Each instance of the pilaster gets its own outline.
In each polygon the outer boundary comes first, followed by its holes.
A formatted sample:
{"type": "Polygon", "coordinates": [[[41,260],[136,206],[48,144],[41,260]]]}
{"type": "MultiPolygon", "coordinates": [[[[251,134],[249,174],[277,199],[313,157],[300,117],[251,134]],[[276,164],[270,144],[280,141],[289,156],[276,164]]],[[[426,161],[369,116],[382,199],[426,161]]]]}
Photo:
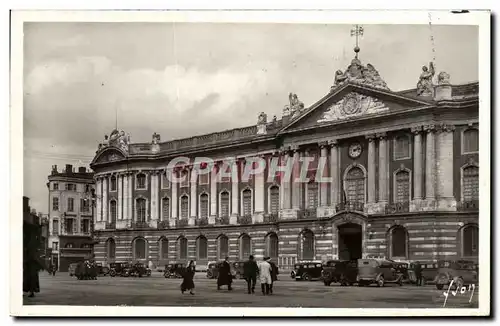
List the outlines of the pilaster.
{"type": "Polygon", "coordinates": [[[451,211],[455,211],[457,203],[453,193],[453,162],[454,158],[453,151],[453,138],[455,127],[456,126],[443,124],[439,126],[437,135],[436,162],[436,168],[437,180],[436,184],[437,210],[451,211]]]}
{"type": "Polygon", "coordinates": [[[368,146],[368,170],[367,185],[368,199],[367,203],[370,204],[375,203],[375,197],[376,191],[375,187],[376,167],[375,142],[375,135],[368,135],[366,137],[369,143],[368,146]]]}
{"type": "MultiPolygon", "coordinates": [[[[320,182],[319,206],[324,207],[328,206],[328,183],[326,182],[320,182]]],[[[327,142],[323,142],[319,144],[320,148],[320,160],[321,160],[326,163],[328,159],[328,146],[327,142]]],[[[321,173],[322,177],[326,177],[331,174],[324,170],[329,170],[328,169],[327,166],[329,165],[325,164],[324,166],[318,166],[318,168],[323,169],[323,170],[319,172],[321,173]]]]}
{"type": "Polygon", "coordinates": [[[169,223],[171,227],[176,227],[176,222],[178,219],[178,204],[179,200],[178,195],[178,188],[179,184],[178,180],[176,180],[177,175],[177,171],[173,170],[171,172],[170,170],[171,184],[171,191],[172,197],[170,202],[172,206],[172,210],[171,217],[169,223]]]}
{"type": "Polygon", "coordinates": [[[239,177],[238,162],[236,158],[234,158],[232,163],[231,176],[232,174],[231,181],[232,185],[231,198],[232,196],[231,205],[231,214],[229,222],[231,224],[237,224],[237,222],[239,214],[239,177]]]}
{"type": "Polygon", "coordinates": [[[410,211],[419,211],[422,203],[422,185],[423,169],[422,164],[423,160],[422,141],[422,126],[414,127],[411,130],[414,136],[414,147],[413,160],[414,164],[413,171],[413,183],[412,181],[413,189],[413,198],[410,203],[410,211]]]}
{"type": "Polygon", "coordinates": [[[94,219],[94,223],[96,226],[98,222],[102,221],[102,179],[99,175],[99,177],[96,177],[96,211],[94,219]]]}
{"type": "Polygon", "coordinates": [[[388,182],[389,178],[388,169],[389,160],[388,159],[387,136],[385,133],[380,133],[376,135],[379,141],[379,163],[378,170],[379,168],[378,192],[378,201],[384,205],[388,202],[389,191],[388,182]]]}
{"type": "Polygon", "coordinates": [[[340,199],[339,194],[340,196],[340,184],[339,179],[340,181],[339,174],[340,169],[339,166],[339,162],[338,141],[336,140],[331,140],[327,142],[330,146],[330,174],[332,181],[330,187],[330,206],[335,207],[339,203],[340,199]]]}
{"type": "MultiPolygon", "coordinates": [[[[252,223],[263,223],[263,215],[265,210],[264,206],[265,200],[264,198],[265,194],[265,188],[264,190],[265,184],[265,169],[261,169],[264,171],[258,173],[255,175],[254,192],[255,200],[254,198],[255,206],[254,213],[252,216],[252,223]]],[[[262,166],[263,157],[259,157],[260,159],[258,163],[259,164],[258,169],[260,170],[262,166]]]]}
{"type": "Polygon", "coordinates": [[[298,145],[292,148],[293,154],[293,171],[291,184],[292,188],[292,197],[293,201],[292,204],[292,208],[299,211],[302,207],[302,200],[303,192],[302,190],[303,184],[300,179],[301,169],[301,158],[302,154],[299,151],[298,145]]]}
{"type": "MultiPolygon", "coordinates": [[[[280,205],[282,210],[291,209],[291,199],[290,178],[290,174],[285,171],[280,172],[281,176],[280,181],[280,205]]],[[[283,166],[283,164],[288,167],[288,162],[290,158],[290,150],[288,147],[280,149],[280,165],[283,166]]]]}
{"type": "Polygon", "coordinates": [[[190,189],[190,214],[188,222],[188,225],[193,226],[195,225],[197,217],[198,212],[198,206],[197,185],[198,178],[197,175],[197,170],[191,167],[189,175],[190,179],[189,181],[190,189]]]}
{"type": "Polygon", "coordinates": [[[436,167],[435,132],[436,130],[435,125],[424,125],[424,132],[426,133],[425,172],[425,199],[422,203],[420,210],[425,211],[431,211],[435,210],[436,204],[436,195],[435,191],[436,181],[436,167]]]}
{"type": "Polygon", "coordinates": [[[210,212],[208,220],[208,224],[212,225],[216,223],[215,222],[217,214],[217,205],[218,207],[217,198],[217,170],[216,166],[213,166],[210,173],[210,212]]]}
{"type": "Polygon", "coordinates": [[[102,193],[103,203],[102,202],[103,209],[102,207],[103,216],[102,221],[107,222],[109,222],[108,202],[108,184],[109,176],[107,175],[105,176],[104,176],[102,180],[103,184],[103,195],[102,193]]]}

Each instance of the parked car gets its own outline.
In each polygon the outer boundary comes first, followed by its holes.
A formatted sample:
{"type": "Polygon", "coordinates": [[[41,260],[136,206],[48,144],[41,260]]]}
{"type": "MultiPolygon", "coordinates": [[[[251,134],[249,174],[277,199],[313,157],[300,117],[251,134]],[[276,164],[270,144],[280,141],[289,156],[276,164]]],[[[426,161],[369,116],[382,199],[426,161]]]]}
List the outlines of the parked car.
{"type": "Polygon", "coordinates": [[[96,264],[97,270],[98,275],[102,275],[104,276],[108,275],[110,270],[109,267],[103,266],[102,263],[98,263],[96,264]]]}
{"type": "Polygon", "coordinates": [[[294,269],[291,273],[291,277],[297,281],[301,280],[310,281],[314,279],[320,279],[323,268],[321,262],[301,262],[294,265],[294,269]]]}
{"type": "Polygon", "coordinates": [[[173,264],[168,264],[165,266],[164,277],[167,278],[181,278],[183,272],[186,267],[185,264],[181,263],[171,263],[173,264]]]}
{"type": "Polygon", "coordinates": [[[133,264],[130,269],[130,276],[140,277],[145,276],[151,276],[151,271],[145,264],[141,263],[135,263],[137,264],[133,264]]]}
{"type": "Polygon", "coordinates": [[[97,279],[97,275],[98,269],[96,265],[92,263],[90,263],[86,261],[86,262],[78,262],[75,271],[75,276],[76,276],[78,280],[95,280],[97,279]]]}
{"type": "Polygon", "coordinates": [[[332,283],[339,283],[344,286],[347,285],[352,285],[356,283],[357,273],[357,260],[347,261],[335,260],[331,260],[326,262],[323,266],[322,275],[322,279],[325,285],[328,286],[332,283]]]}
{"type": "MultiPolygon", "coordinates": [[[[75,274],[78,264],[80,263],[71,263],[68,268],[69,276],[71,277],[77,275],[75,274]]],[[[49,271],[49,274],[53,273],[51,272],[53,271],[49,271]]]]}
{"type": "Polygon", "coordinates": [[[230,263],[231,267],[231,274],[232,274],[234,279],[242,279],[244,276],[244,266],[245,262],[243,261],[238,261],[230,263]]]}
{"type": "Polygon", "coordinates": [[[424,284],[429,283],[434,283],[435,281],[437,272],[439,267],[437,262],[422,262],[420,263],[421,267],[422,276],[424,284]]]}
{"type": "Polygon", "coordinates": [[[359,286],[369,285],[375,283],[378,287],[382,287],[388,283],[395,283],[403,286],[403,274],[396,269],[397,265],[390,261],[382,259],[358,259],[358,271],[357,282],[359,286]]]}
{"type": "MultiPolygon", "coordinates": [[[[410,272],[409,272],[412,267],[410,262],[400,261],[393,261],[394,267],[395,268],[397,273],[401,273],[403,276],[403,282],[409,283],[413,283],[412,282],[410,278],[410,272]]],[[[415,281],[416,283],[416,279],[415,277],[415,281]]]]}
{"type": "Polygon", "coordinates": [[[126,277],[133,276],[135,268],[134,267],[131,263],[122,263],[121,268],[122,266],[121,272],[119,275],[119,276],[126,277]]]}
{"type": "Polygon", "coordinates": [[[210,279],[214,279],[218,278],[218,273],[219,263],[215,262],[210,262],[207,267],[206,277],[210,279]]]}
{"type": "Polygon", "coordinates": [[[441,290],[446,286],[450,285],[453,279],[453,286],[456,290],[466,285],[477,284],[478,282],[478,264],[472,261],[462,260],[457,261],[438,261],[438,267],[437,274],[435,278],[435,284],[437,289],[441,290]]]}
{"type": "Polygon", "coordinates": [[[109,268],[109,272],[108,274],[112,277],[119,276],[121,275],[123,266],[126,263],[117,262],[119,263],[110,263],[109,268]]]}

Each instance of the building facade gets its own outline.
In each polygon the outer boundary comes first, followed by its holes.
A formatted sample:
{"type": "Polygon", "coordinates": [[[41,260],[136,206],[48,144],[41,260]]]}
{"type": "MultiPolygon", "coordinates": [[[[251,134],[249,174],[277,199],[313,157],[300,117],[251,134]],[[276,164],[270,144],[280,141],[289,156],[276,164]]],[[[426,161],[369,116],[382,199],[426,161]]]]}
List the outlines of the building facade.
{"type": "Polygon", "coordinates": [[[51,173],[48,177],[49,223],[49,236],[48,243],[50,247],[51,257],[51,265],[56,266],[59,271],[67,271],[70,264],[84,260],[92,257],[92,251],[93,243],[92,239],[93,217],[92,193],[94,186],[93,173],[88,171],[85,167],[79,167],[77,171],[71,165],[67,164],[64,170],[58,171],[57,166],[53,166],[51,173]]]}
{"type": "Polygon", "coordinates": [[[436,76],[433,65],[424,67],[420,76],[415,76],[417,88],[392,92],[373,65],[361,63],[356,55],[346,70],[336,71],[334,84],[324,97],[309,107],[305,107],[295,94],[291,94],[281,117],[268,120],[265,113],[259,113],[256,125],[165,142],[154,132],[151,143],[130,143],[130,136],[116,130],[101,144],[91,165],[96,182],[95,259],[105,264],[116,261],[140,261],[160,266],[170,262],[196,260],[198,265],[229,256],[231,260],[245,260],[251,253],[258,259],[269,255],[284,269],[301,260],[351,259],[366,257],[385,257],[396,260],[434,261],[441,259],[478,259],[478,143],[478,82],[452,86],[448,74],[441,72],[436,76]],[[243,181],[244,165],[256,157],[267,162],[265,169],[243,181]],[[274,172],[271,161],[277,158],[280,166],[292,161],[292,174],[274,172]],[[210,158],[216,164],[195,163],[196,156],[210,158]],[[168,165],[180,157],[188,157],[192,163],[168,165]],[[220,177],[220,171],[229,167],[234,177],[220,177]],[[300,174],[308,176],[309,182],[295,182],[300,174]],[[172,182],[172,177],[188,176],[182,183],[172,182]],[[328,178],[318,178],[318,171],[328,178]],[[200,173],[206,167],[210,174],[200,173]]]}

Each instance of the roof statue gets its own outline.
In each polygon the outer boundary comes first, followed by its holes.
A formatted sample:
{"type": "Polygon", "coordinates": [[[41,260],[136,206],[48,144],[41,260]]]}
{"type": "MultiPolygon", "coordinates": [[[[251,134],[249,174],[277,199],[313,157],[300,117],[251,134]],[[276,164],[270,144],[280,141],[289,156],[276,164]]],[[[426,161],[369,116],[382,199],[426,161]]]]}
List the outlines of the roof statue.
{"type": "Polygon", "coordinates": [[[154,132],[152,136],[152,144],[154,144],[155,145],[159,143],[161,138],[160,139],[160,134],[159,134],[155,132],[154,132]]]}
{"type": "Polygon", "coordinates": [[[447,73],[443,71],[439,73],[437,79],[438,77],[438,85],[450,85],[450,75],[447,73]]]}
{"type": "Polygon", "coordinates": [[[334,79],[334,84],[331,88],[332,92],[336,88],[346,83],[352,83],[371,86],[382,89],[389,90],[385,81],[381,77],[379,73],[372,64],[367,64],[365,67],[358,58],[358,54],[360,51],[358,44],[358,36],[363,35],[363,28],[357,25],[355,29],[351,30],[351,36],[356,35],[356,45],[354,49],[355,57],[345,71],[339,70],[336,71],[334,79]]]}
{"type": "Polygon", "coordinates": [[[257,125],[260,125],[267,124],[267,114],[266,114],[263,112],[261,112],[258,117],[258,120],[257,125]]]}
{"type": "Polygon", "coordinates": [[[110,134],[108,140],[108,135],[105,135],[105,140],[100,144],[99,145],[99,150],[109,146],[113,147],[117,147],[123,151],[128,153],[129,146],[130,140],[130,135],[126,135],[124,131],[119,131],[115,128],[110,134]]]}
{"type": "Polygon", "coordinates": [[[286,115],[290,115],[292,119],[300,115],[304,110],[304,104],[298,98],[297,94],[291,93],[289,93],[289,105],[285,107],[283,115],[285,116],[285,112],[289,114],[286,115]]]}
{"type": "Polygon", "coordinates": [[[435,69],[433,64],[431,61],[429,64],[429,69],[426,65],[422,67],[422,72],[419,78],[419,80],[417,84],[417,95],[422,96],[432,96],[433,94],[433,83],[432,79],[433,79],[435,73],[435,69]]]}

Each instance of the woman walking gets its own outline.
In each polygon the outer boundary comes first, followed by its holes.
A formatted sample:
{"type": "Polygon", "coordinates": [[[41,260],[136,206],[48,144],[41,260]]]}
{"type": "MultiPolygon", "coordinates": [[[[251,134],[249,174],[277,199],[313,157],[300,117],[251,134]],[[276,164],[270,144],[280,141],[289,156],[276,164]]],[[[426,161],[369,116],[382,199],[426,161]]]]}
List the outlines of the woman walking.
{"type": "Polygon", "coordinates": [[[189,290],[191,295],[194,295],[194,290],[195,286],[193,281],[195,273],[195,267],[194,262],[195,261],[191,260],[185,270],[183,276],[183,281],[181,285],[181,291],[183,295],[185,291],[189,290]]]}

